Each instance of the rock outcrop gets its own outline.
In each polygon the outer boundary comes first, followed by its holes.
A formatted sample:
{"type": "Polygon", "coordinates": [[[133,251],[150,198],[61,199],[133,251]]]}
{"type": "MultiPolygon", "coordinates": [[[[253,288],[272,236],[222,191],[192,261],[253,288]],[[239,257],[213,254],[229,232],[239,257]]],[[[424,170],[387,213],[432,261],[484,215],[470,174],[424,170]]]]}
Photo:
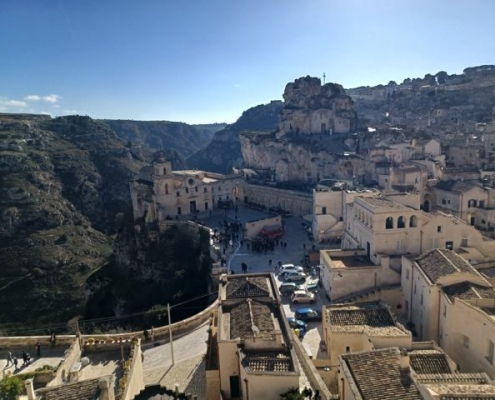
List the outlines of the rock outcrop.
{"type": "Polygon", "coordinates": [[[230,173],[233,167],[243,165],[243,160],[241,152],[241,145],[239,139],[239,133],[244,130],[272,130],[276,128],[278,121],[280,111],[283,105],[282,101],[273,101],[268,104],[256,106],[245,111],[239,119],[233,124],[229,125],[224,129],[216,133],[211,142],[203,149],[187,159],[187,164],[189,168],[194,168],[207,171],[222,173],[230,173]]]}
{"type": "Polygon", "coordinates": [[[68,320],[82,311],[85,302],[84,283],[88,276],[108,261],[111,255],[111,235],[116,232],[115,218],[130,208],[129,182],[144,164],[137,159],[123,141],[107,126],[88,117],[76,116],[56,118],[24,118],[18,115],[0,115],[0,322],[28,321],[41,322],[68,320]]]}
{"type": "Polygon", "coordinates": [[[225,128],[226,124],[214,124],[192,125],[180,122],[158,121],[111,120],[101,120],[117,133],[118,136],[129,142],[134,146],[145,146],[152,151],[167,149],[176,151],[185,159],[201,149],[209,143],[213,137],[214,133],[225,128]]]}
{"type": "Polygon", "coordinates": [[[278,137],[293,132],[306,135],[317,134],[350,133],[355,131],[357,119],[352,100],[346,93],[342,86],[334,83],[328,83],[322,86],[319,78],[306,76],[287,84],[283,95],[285,107],[281,110],[278,137]]]}

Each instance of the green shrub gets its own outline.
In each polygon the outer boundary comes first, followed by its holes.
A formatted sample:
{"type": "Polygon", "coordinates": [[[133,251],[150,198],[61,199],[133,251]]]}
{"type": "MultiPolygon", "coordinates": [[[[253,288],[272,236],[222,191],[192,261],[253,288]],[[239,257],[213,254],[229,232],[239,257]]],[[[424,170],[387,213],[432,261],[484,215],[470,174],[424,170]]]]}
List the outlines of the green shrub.
{"type": "Polygon", "coordinates": [[[23,381],[20,377],[16,376],[9,376],[0,381],[0,399],[5,400],[16,400],[23,390],[23,381]]]}

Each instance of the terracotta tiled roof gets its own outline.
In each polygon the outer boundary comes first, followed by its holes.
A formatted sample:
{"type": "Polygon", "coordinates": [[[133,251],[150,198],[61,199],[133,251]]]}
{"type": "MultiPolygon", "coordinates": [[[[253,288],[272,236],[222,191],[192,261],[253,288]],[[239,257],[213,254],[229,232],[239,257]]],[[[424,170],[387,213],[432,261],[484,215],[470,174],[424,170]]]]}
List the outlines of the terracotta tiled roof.
{"type": "Polygon", "coordinates": [[[272,312],[272,306],[256,300],[248,299],[237,304],[225,308],[230,310],[230,338],[234,339],[238,337],[242,338],[249,337],[256,335],[261,335],[273,332],[275,328],[274,319],[272,312]]]}
{"type": "Polygon", "coordinates": [[[243,298],[262,297],[266,297],[270,296],[270,294],[267,277],[253,276],[255,277],[241,277],[237,278],[230,276],[227,284],[226,291],[226,295],[227,299],[243,298]]]}
{"type": "Polygon", "coordinates": [[[477,186],[479,186],[474,183],[469,181],[449,180],[445,181],[441,181],[433,188],[459,193],[463,193],[468,191],[477,186]]]}
{"type": "Polygon", "coordinates": [[[429,391],[438,395],[440,399],[447,400],[451,399],[462,400],[495,400],[495,387],[489,379],[487,375],[483,373],[456,373],[452,374],[441,374],[422,376],[418,376],[417,380],[420,384],[425,386],[429,391]]]}
{"type": "Polygon", "coordinates": [[[434,249],[417,258],[416,261],[421,268],[431,281],[432,283],[436,283],[438,279],[444,276],[451,275],[459,272],[477,274],[477,271],[463,258],[451,250],[445,249],[434,249]]]}
{"type": "Polygon", "coordinates": [[[251,371],[280,372],[287,372],[294,371],[294,367],[289,352],[271,351],[260,351],[256,352],[245,352],[242,363],[245,367],[247,369],[251,371]]]}
{"type": "Polygon", "coordinates": [[[85,380],[60,386],[45,388],[37,390],[36,392],[40,400],[94,400],[98,399],[100,394],[99,383],[100,378],[94,378],[96,379],[85,380]]]}
{"type": "Polygon", "coordinates": [[[488,384],[489,380],[487,379],[487,375],[483,373],[456,373],[452,374],[423,374],[417,376],[417,381],[423,384],[450,384],[479,385],[488,384]]]}
{"type": "Polygon", "coordinates": [[[415,350],[410,352],[409,353],[410,365],[414,372],[418,374],[445,374],[453,372],[450,367],[446,356],[443,352],[436,350],[415,350]]]}
{"type": "Polygon", "coordinates": [[[495,290],[489,287],[485,287],[468,282],[463,282],[454,284],[441,288],[447,296],[452,299],[455,298],[459,298],[467,300],[472,299],[481,299],[479,298],[495,299],[495,290]]]}
{"type": "Polygon", "coordinates": [[[367,302],[365,303],[341,304],[337,304],[327,307],[327,319],[330,329],[334,332],[362,332],[366,331],[372,334],[403,335],[406,333],[398,328],[388,308],[379,302],[367,302]]]}
{"type": "Polygon", "coordinates": [[[349,370],[363,400],[420,400],[422,397],[413,382],[410,376],[409,370],[400,368],[400,353],[398,347],[350,354],[341,356],[349,370]]]}

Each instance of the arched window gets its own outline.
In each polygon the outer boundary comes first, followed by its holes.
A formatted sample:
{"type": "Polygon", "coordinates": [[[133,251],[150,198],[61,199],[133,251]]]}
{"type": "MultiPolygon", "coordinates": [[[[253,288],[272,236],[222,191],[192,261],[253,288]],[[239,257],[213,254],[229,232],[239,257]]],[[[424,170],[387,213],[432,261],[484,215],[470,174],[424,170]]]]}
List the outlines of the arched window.
{"type": "Polygon", "coordinates": [[[409,227],[417,227],[417,223],[418,219],[417,216],[414,215],[410,217],[409,227]]]}
{"type": "Polygon", "coordinates": [[[387,229],[393,229],[394,221],[393,217],[387,217],[385,227],[387,229]]]}
{"type": "Polygon", "coordinates": [[[397,228],[405,228],[406,225],[405,218],[404,216],[400,216],[398,219],[397,226],[397,228]]]}
{"type": "Polygon", "coordinates": [[[169,194],[169,190],[167,182],[165,185],[165,194],[169,194]]]}
{"type": "Polygon", "coordinates": [[[163,168],[163,174],[166,175],[167,173],[167,169],[165,168],[163,168]]]}

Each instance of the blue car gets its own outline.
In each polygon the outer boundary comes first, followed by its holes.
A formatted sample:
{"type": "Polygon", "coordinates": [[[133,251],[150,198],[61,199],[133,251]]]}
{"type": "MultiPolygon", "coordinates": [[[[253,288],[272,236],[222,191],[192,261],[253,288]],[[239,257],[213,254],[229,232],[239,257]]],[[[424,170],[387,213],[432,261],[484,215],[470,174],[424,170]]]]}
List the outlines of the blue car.
{"type": "Polygon", "coordinates": [[[289,317],[287,318],[288,320],[289,326],[293,329],[297,328],[302,329],[305,331],[307,331],[307,324],[303,321],[297,319],[293,317],[289,317]]]}
{"type": "Polygon", "coordinates": [[[311,308],[300,308],[295,311],[295,318],[305,322],[314,321],[321,321],[322,317],[321,312],[311,308]]]}

